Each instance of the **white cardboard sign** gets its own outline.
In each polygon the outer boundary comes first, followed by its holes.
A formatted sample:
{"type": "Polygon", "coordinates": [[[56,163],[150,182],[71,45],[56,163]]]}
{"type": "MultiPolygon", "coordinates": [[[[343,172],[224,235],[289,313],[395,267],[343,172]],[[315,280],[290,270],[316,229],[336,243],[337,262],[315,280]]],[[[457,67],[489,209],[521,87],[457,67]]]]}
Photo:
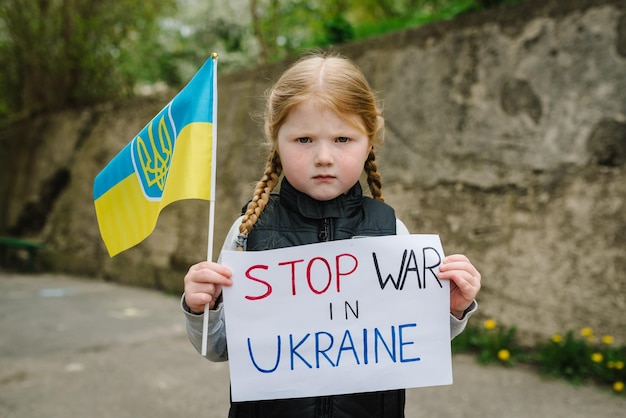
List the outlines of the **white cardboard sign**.
{"type": "Polygon", "coordinates": [[[255,252],[223,251],[222,263],[233,270],[233,286],[223,289],[232,396],[232,401],[242,401],[317,396],[452,384],[449,315],[449,281],[436,279],[438,268],[444,256],[438,235],[402,235],[353,239],[255,252]]]}

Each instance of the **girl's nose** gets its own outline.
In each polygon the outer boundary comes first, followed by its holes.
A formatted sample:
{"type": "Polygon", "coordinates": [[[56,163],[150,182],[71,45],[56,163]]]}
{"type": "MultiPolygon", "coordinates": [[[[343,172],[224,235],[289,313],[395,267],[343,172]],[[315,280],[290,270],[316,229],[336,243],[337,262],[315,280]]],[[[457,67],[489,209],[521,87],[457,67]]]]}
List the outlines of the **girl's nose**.
{"type": "Polygon", "coordinates": [[[314,161],[316,166],[327,166],[333,164],[333,157],[332,146],[324,141],[318,141],[317,145],[314,150],[315,154],[315,158],[314,161]]]}

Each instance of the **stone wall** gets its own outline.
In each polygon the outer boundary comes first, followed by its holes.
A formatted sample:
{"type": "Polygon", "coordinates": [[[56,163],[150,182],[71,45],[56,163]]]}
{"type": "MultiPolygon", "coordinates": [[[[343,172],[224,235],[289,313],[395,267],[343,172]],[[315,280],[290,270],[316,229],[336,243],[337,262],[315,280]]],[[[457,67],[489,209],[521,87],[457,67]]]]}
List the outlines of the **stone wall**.
{"type": "MultiPolygon", "coordinates": [[[[520,5],[467,16],[345,46],[340,51],[357,62],[379,94],[386,118],[386,144],[379,156],[386,200],[414,233],[440,233],[446,253],[466,253],[483,273],[483,288],[479,299],[481,315],[516,327],[527,340],[589,325],[624,342],[626,323],[620,318],[626,307],[626,6],[622,0],[531,0],[520,5]]],[[[40,261],[41,269],[105,278],[109,280],[179,292],[187,266],[207,257],[208,202],[193,201],[178,202],[165,209],[153,234],[140,245],[110,259],[100,239],[92,203],[92,179],[175,93],[163,95],[43,116],[12,124],[2,131],[0,233],[41,238],[49,244],[40,261]]],[[[229,226],[251,194],[254,182],[259,178],[264,159],[258,114],[262,109],[264,92],[286,67],[285,62],[222,76],[219,80],[218,162],[215,255],[229,226]]]]}

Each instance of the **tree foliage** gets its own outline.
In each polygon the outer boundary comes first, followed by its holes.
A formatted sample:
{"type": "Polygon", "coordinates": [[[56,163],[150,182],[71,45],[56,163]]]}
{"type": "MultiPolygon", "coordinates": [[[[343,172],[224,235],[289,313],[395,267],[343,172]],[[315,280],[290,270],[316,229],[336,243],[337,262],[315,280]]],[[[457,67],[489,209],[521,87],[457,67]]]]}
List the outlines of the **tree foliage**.
{"type": "Polygon", "coordinates": [[[0,118],[12,113],[44,111],[74,106],[82,106],[131,95],[138,84],[162,82],[177,86],[188,80],[212,52],[220,52],[221,71],[252,64],[275,61],[314,47],[323,47],[418,25],[434,20],[448,19],[459,14],[507,3],[515,3],[523,0],[228,0],[45,0],[0,0],[0,92],[0,118]]]}
{"type": "Polygon", "coordinates": [[[341,43],[352,39],[353,35],[352,26],[345,17],[352,3],[359,3],[354,0],[326,1],[288,0],[250,0],[250,11],[252,18],[254,33],[259,46],[259,57],[261,62],[267,62],[281,59],[295,51],[319,45],[327,45],[333,43],[341,43]]]}
{"type": "Polygon", "coordinates": [[[0,75],[0,88],[5,93],[0,100],[0,114],[21,111],[30,112],[84,105],[129,94],[135,81],[147,67],[153,66],[154,59],[145,55],[156,50],[155,44],[159,30],[158,16],[168,10],[173,10],[174,0],[145,1],[123,0],[3,0],[0,4],[0,61],[3,71],[0,75]]]}
{"type": "Polygon", "coordinates": [[[249,0],[254,32],[260,51],[260,60],[264,62],[280,59],[298,50],[318,46],[326,46],[415,26],[436,20],[448,19],[460,14],[509,3],[516,3],[523,0],[333,0],[249,0]]]}

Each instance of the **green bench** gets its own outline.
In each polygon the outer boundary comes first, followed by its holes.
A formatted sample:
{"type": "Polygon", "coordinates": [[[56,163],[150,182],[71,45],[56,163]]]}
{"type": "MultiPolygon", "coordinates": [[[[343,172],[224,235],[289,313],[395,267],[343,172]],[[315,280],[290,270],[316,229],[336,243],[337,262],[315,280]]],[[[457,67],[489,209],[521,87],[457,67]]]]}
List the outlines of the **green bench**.
{"type": "MultiPolygon", "coordinates": [[[[28,264],[28,269],[33,272],[35,268],[35,263],[37,252],[41,248],[45,247],[45,243],[40,241],[33,240],[14,237],[4,236],[0,236],[0,247],[11,248],[13,249],[24,250],[27,252],[28,258],[27,260],[28,264]]],[[[6,254],[2,254],[2,259],[5,260],[6,258],[6,254]]]]}

